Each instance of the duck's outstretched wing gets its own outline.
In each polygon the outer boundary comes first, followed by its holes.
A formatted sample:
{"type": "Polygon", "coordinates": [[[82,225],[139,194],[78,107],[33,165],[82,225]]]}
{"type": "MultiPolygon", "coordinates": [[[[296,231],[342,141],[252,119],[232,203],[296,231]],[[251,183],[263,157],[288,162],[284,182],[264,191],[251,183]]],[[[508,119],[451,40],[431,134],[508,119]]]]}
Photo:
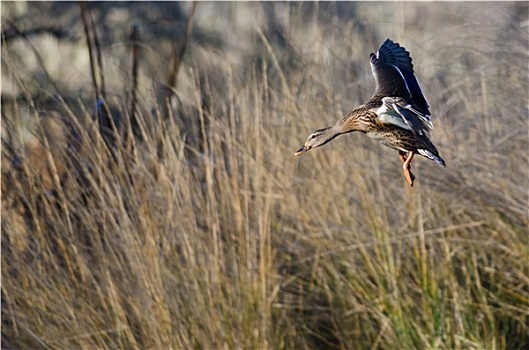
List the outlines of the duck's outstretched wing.
{"type": "Polygon", "coordinates": [[[433,132],[433,126],[428,115],[422,113],[416,109],[404,99],[400,97],[384,97],[382,100],[383,104],[376,112],[380,121],[393,124],[404,129],[410,130],[416,138],[428,137],[428,133],[433,132]]]}
{"type": "Polygon", "coordinates": [[[401,97],[410,102],[412,107],[423,115],[429,118],[430,114],[429,107],[418,82],[414,75],[412,60],[408,51],[407,51],[397,43],[387,39],[378,50],[376,55],[373,53],[370,54],[370,61],[373,73],[376,83],[375,95],[401,97]]]}

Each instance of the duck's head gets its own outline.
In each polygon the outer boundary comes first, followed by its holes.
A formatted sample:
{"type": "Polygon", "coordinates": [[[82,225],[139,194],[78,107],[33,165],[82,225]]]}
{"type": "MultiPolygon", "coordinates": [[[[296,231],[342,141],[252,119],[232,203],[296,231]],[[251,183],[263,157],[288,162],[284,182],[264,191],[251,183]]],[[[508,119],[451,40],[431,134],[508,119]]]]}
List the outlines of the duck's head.
{"type": "Polygon", "coordinates": [[[294,157],[298,156],[312,149],[323,145],[327,143],[340,134],[335,130],[337,128],[331,127],[326,127],[328,128],[319,129],[310,134],[306,141],[304,146],[297,151],[294,155],[294,157]]]}

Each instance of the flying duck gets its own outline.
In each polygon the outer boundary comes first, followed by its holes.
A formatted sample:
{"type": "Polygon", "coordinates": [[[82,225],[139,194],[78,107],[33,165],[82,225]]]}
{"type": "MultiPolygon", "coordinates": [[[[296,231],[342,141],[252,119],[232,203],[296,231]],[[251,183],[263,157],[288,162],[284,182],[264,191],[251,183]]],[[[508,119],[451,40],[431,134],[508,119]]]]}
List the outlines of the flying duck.
{"type": "Polygon", "coordinates": [[[415,154],[419,154],[443,166],[447,166],[429,137],[429,133],[433,132],[433,125],[431,120],[429,106],[414,74],[412,60],[408,51],[388,38],[381,46],[376,54],[370,53],[370,62],[376,85],[374,95],[366,102],[346,115],[332,126],[316,130],[308,136],[304,146],[295,153],[294,158],[312,149],[323,145],[331,141],[339,135],[355,131],[362,132],[386,146],[398,150],[406,180],[412,187],[415,177],[411,172],[411,162],[415,154]]]}

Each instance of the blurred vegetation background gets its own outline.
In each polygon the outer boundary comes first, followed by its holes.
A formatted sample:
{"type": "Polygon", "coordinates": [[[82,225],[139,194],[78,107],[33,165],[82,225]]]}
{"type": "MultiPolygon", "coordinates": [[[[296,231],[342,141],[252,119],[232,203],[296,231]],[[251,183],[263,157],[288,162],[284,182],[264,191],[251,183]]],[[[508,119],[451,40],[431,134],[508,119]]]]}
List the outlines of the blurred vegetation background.
{"type": "Polygon", "coordinates": [[[528,2],[417,3],[411,2],[201,2],[196,5],[188,2],[2,2],[2,349],[82,348],[405,349],[529,349],[529,247],[528,2]],[[431,107],[435,129],[432,137],[447,165],[446,170],[422,158],[414,161],[415,187],[408,187],[396,153],[359,134],[350,134],[300,158],[291,158],[312,130],[329,125],[370,97],[375,87],[368,58],[388,36],[411,52],[415,71],[431,107]]]}

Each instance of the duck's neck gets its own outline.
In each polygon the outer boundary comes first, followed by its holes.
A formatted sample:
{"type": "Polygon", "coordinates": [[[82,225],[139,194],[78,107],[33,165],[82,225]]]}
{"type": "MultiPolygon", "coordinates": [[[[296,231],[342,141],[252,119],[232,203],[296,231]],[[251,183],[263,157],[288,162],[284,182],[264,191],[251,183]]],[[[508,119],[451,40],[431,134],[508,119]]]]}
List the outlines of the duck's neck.
{"type": "Polygon", "coordinates": [[[336,130],[341,134],[347,133],[355,131],[367,132],[370,124],[370,120],[372,117],[372,112],[362,107],[360,107],[350,112],[337,122],[332,128],[336,130]]]}
{"type": "Polygon", "coordinates": [[[325,140],[320,146],[325,144],[331,141],[338,136],[344,133],[341,126],[339,122],[338,122],[333,125],[324,129],[323,128],[324,140],[325,140]]]}

